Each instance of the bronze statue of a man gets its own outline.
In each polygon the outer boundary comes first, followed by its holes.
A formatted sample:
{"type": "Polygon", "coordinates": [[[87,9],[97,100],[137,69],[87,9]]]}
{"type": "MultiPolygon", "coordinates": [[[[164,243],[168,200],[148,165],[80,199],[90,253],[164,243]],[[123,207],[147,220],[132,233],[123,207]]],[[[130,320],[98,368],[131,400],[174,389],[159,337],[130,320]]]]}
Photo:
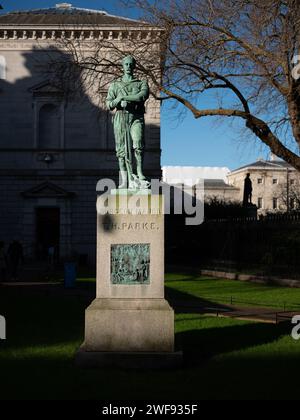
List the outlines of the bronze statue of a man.
{"type": "Polygon", "coordinates": [[[123,77],[111,83],[106,100],[107,106],[110,110],[116,110],[113,119],[116,153],[119,162],[119,166],[121,177],[121,183],[118,188],[148,188],[149,184],[143,173],[144,135],[144,118],[145,108],[144,104],[149,96],[149,87],[147,81],[138,79],[134,77],[134,71],[136,62],[133,56],[127,56],[122,60],[123,70],[123,77]],[[132,150],[134,152],[136,167],[136,175],[133,168],[132,150]]]}

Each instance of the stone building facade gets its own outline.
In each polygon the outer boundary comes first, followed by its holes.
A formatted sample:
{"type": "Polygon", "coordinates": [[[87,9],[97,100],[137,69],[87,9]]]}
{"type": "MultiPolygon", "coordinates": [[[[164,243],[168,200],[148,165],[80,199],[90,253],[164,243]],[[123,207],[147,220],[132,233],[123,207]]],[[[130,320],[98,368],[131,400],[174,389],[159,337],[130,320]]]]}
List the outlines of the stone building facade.
{"type": "MultiPolygon", "coordinates": [[[[221,201],[243,202],[244,181],[248,172],[252,183],[252,203],[258,207],[258,214],[265,214],[269,212],[287,211],[299,209],[300,205],[300,173],[289,164],[272,156],[270,160],[259,159],[255,162],[249,164],[231,171],[225,167],[199,167],[165,166],[162,168],[163,172],[163,180],[167,183],[182,188],[182,184],[194,185],[197,179],[202,179],[204,182],[204,199],[208,202],[214,198],[221,201]]],[[[194,188],[189,189],[185,188],[185,191],[193,195],[194,188]]]]}
{"type": "MultiPolygon", "coordinates": [[[[118,179],[118,166],[114,148],[114,142],[110,112],[95,103],[87,92],[80,102],[66,100],[64,93],[50,82],[42,70],[51,50],[56,47],[58,39],[67,37],[80,39],[82,50],[85,46],[85,40],[99,42],[102,38],[118,42],[127,37],[145,37],[145,27],[141,22],[110,15],[101,11],[75,8],[65,2],[52,8],[0,14],[0,229],[0,239],[7,245],[14,239],[21,240],[27,259],[45,258],[49,248],[54,246],[57,258],[63,258],[75,253],[91,264],[95,264],[96,232],[96,183],[102,178],[118,179]]],[[[145,175],[160,179],[160,104],[150,97],[146,105],[145,160],[145,175]]],[[[103,101],[106,95],[103,91],[103,101]]]]}
{"type": "Polygon", "coordinates": [[[300,173],[294,168],[286,162],[272,158],[272,160],[266,160],[260,159],[253,163],[244,166],[232,171],[227,175],[228,183],[237,188],[239,192],[237,197],[239,201],[243,201],[244,180],[248,172],[252,183],[252,201],[258,208],[258,213],[263,214],[270,212],[274,212],[292,210],[299,208],[300,200],[300,173]]]}
{"type": "Polygon", "coordinates": [[[240,189],[228,183],[227,177],[230,172],[229,168],[225,167],[204,167],[182,166],[163,166],[162,169],[163,181],[168,184],[182,189],[184,185],[184,192],[194,196],[195,194],[195,188],[204,188],[204,200],[208,202],[212,199],[217,199],[221,201],[235,201],[239,199],[240,193],[240,189]],[[203,184],[199,183],[201,180],[203,184]]]}

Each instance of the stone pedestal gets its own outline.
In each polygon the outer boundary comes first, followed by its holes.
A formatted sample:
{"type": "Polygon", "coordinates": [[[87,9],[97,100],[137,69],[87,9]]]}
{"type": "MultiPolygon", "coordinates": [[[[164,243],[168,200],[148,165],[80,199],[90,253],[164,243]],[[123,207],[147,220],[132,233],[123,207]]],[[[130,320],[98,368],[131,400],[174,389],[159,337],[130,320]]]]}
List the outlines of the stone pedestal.
{"type": "Polygon", "coordinates": [[[253,218],[257,219],[257,209],[258,209],[256,205],[251,203],[248,203],[247,206],[244,207],[244,217],[247,218],[253,218]]]}
{"type": "Polygon", "coordinates": [[[164,221],[162,196],[151,195],[149,191],[137,194],[116,191],[107,197],[103,196],[98,197],[97,206],[97,289],[96,298],[86,310],[85,321],[85,340],[76,357],[77,364],[85,366],[100,366],[109,365],[135,367],[168,367],[178,365],[181,360],[181,353],[174,353],[174,312],[164,297],[164,221]]]}

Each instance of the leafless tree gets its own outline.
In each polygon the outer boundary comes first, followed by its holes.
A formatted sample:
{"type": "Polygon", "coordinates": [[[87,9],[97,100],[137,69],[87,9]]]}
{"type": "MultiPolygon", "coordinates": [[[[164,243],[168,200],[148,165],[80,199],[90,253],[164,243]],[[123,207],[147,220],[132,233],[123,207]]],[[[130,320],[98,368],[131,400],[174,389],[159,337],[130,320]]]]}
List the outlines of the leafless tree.
{"type": "MultiPolygon", "coordinates": [[[[162,68],[161,61],[161,37],[163,30],[146,22],[132,27],[130,22],[113,31],[102,31],[95,27],[74,27],[75,31],[71,31],[69,27],[63,28],[63,36],[56,39],[55,44],[51,41],[47,50],[48,60],[44,60],[43,70],[48,76],[52,83],[64,91],[67,97],[77,97],[84,94],[103,104],[110,82],[123,74],[122,63],[122,58],[129,54],[134,55],[137,62],[136,75],[142,77],[147,78],[151,86],[151,94],[158,100],[162,100],[160,93],[162,68]],[[83,33],[88,33],[94,35],[89,39],[83,33]]],[[[40,48],[45,50],[44,44],[40,48]]]]}
{"type": "Polygon", "coordinates": [[[135,56],[139,64],[138,70],[148,78],[152,85],[152,93],[159,100],[172,100],[182,105],[197,119],[209,116],[234,117],[244,121],[245,126],[276,155],[300,170],[300,159],[298,151],[300,146],[300,76],[297,55],[299,50],[300,24],[299,0],[167,0],[163,1],[129,0],[125,4],[142,10],[144,20],[150,24],[148,29],[160,37],[142,35],[129,34],[125,41],[116,39],[97,41],[89,53],[80,51],[79,42],[68,40],[65,46],[72,56],[72,65],[76,64],[80,70],[82,80],[100,90],[105,89],[105,85],[118,71],[117,65],[119,57],[130,52],[135,56]],[[158,40],[161,48],[156,48],[158,40]]]}
{"type": "Polygon", "coordinates": [[[291,176],[290,172],[287,169],[286,181],[282,183],[278,186],[277,193],[278,197],[280,201],[280,207],[283,207],[284,210],[288,212],[298,210],[299,212],[300,206],[300,180],[299,176],[291,176]]]}

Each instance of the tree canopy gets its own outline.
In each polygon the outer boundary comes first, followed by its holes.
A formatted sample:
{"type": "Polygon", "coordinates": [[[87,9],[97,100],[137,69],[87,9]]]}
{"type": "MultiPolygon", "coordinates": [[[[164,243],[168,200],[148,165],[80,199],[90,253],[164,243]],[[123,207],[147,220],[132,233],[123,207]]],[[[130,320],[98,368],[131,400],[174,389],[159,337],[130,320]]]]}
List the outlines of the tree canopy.
{"type": "Polygon", "coordinates": [[[143,37],[129,36],[125,43],[119,43],[114,40],[99,40],[92,53],[80,55],[74,44],[68,42],[68,46],[85,76],[85,80],[95,83],[94,77],[103,81],[103,76],[115,75],[118,55],[133,54],[138,62],[138,70],[151,81],[153,95],[160,100],[174,100],[181,104],[198,119],[210,116],[231,117],[241,119],[249,130],[266,145],[276,155],[300,170],[300,58],[299,54],[300,18],[299,0],[168,0],[164,1],[128,0],[126,6],[139,8],[148,27],[157,32],[155,37],[143,37]],[[215,105],[206,107],[206,92],[216,92],[215,105]],[[105,49],[116,52],[113,56],[105,54],[105,49]]]}

